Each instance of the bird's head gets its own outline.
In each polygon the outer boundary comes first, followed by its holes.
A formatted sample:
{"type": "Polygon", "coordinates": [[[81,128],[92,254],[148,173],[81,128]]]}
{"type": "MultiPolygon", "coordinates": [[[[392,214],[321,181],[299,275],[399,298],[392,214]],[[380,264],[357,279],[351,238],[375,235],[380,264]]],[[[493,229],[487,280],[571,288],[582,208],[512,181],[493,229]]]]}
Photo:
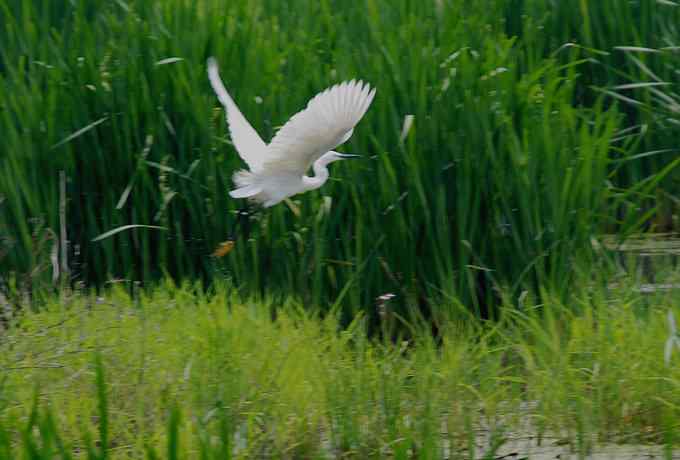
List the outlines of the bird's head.
{"type": "Polygon", "coordinates": [[[349,154],[345,154],[334,151],[329,151],[321,156],[314,164],[315,167],[319,167],[324,168],[329,164],[333,162],[348,159],[357,158],[361,158],[361,155],[349,154]]]}

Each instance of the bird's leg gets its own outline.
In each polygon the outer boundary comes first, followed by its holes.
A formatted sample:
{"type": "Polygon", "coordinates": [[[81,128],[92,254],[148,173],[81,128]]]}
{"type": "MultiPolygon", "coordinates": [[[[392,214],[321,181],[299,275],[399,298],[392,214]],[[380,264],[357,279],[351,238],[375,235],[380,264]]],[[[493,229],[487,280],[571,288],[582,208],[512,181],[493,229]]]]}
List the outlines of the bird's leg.
{"type": "Polygon", "coordinates": [[[237,230],[239,226],[242,228],[242,232],[244,239],[248,239],[250,232],[250,218],[253,213],[250,208],[247,202],[236,212],[236,219],[232,228],[232,230],[228,239],[232,241],[236,240],[238,236],[237,234],[237,230]]]}
{"type": "Polygon", "coordinates": [[[236,219],[233,224],[232,229],[227,239],[216,248],[212,255],[216,257],[222,257],[229,253],[233,248],[238,235],[237,234],[238,227],[241,226],[244,230],[243,235],[246,240],[248,238],[250,231],[250,224],[249,219],[251,213],[247,204],[247,203],[239,209],[236,214],[236,219]]]}

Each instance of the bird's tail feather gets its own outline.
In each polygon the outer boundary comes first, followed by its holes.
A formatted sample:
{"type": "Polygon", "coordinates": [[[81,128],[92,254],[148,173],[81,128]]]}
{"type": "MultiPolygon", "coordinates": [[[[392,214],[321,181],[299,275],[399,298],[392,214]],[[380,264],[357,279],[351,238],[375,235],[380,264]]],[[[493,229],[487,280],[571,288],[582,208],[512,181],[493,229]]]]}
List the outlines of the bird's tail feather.
{"type": "Polygon", "coordinates": [[[229,192],[230,196],[234,198],[243,198],[252,197],[262,192],[261,187],[255,183],[256,181],[256,176],[248,171],[242,170],[235,173],[233,177],[233,182],[237,185],[236,189],[229,192]]]}
{"type": "Polygon", "coordinates": [[[229,194],[232,198],[243,198],[252,197],[258,194],[262,191],[259,187],[255,186],[246,186],[248,187],[243,187],[230,191],[229,194]]]}

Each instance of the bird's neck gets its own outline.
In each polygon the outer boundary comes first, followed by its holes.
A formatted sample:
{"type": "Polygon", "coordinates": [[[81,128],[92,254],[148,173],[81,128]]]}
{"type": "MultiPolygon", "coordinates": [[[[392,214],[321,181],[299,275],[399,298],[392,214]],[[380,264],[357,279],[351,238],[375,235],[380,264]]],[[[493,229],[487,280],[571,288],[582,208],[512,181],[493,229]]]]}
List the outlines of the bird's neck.
{"type": "Polygon", "coordinates": [[[312,177],[304,175],[302,179],[307,190],[311,190],[319,188],[329,179],[329,172],[327,166],[334,158],[334,152],[328,152],[322,156],[316,161],[313,164],[313,168],[314,176],[312,177]]]}

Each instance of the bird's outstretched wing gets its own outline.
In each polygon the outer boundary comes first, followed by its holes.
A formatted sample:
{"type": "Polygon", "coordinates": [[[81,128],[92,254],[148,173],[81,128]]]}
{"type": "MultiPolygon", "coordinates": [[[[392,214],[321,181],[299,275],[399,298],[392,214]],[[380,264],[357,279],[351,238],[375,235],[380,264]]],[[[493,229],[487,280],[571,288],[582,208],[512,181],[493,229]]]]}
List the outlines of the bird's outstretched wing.
{"type": "Polygon", "coordinates": [[[218,68],[217,61],[211,57],[207,63],[209,80],[213,89],[217,95],[220,102],[225,108],[227,120],[232,141],[241,158],[247,163],[251,170],[260,168],[264,159],[267,148],[266,144],[246,119],[228,93],[220,78],[218,68]]]}
{"type": "Polygon", "coordinates": [[[312,98],[305,109],[295,114],[276,134],[269,145],[262,169],[280,172],[284,171],[303,175],[320,156],[348,140],[357,124],[366,112],[374,97],[376,91],[361,81],[352,80],[329,88],[312,98]]]}

